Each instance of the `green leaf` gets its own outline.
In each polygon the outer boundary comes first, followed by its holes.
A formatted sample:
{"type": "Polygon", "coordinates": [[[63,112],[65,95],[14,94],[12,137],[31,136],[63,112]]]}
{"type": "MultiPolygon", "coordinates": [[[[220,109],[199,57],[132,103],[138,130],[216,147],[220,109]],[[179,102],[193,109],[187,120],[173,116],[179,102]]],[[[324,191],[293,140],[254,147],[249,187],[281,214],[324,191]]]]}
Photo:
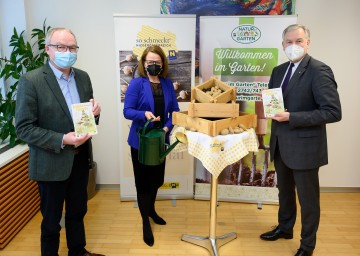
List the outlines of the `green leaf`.
{"type": "Polygon", "coordinates": [[[20,140],[17,139],[14,123],[15,109],[16,103],[15,101],[17,88],[19,79],[24,73],[44,65],[47,59],[47,55],[45,51],[45,37],[47,32],[51,27],[46,25],[46,20],[45,18],[42,28],[36,28],[32,29],[30,41],[25,41],[25,31],[21,31],[20,35],[14,26],[13,32],[8,45],[13,48],[9,57],[0,58],[0,78],[4,78],[5,82],[8,86],[8,90],[5,97],[0,94],[0,138],[2,141],[8,138],[11,146],[15,146],[20,140]]]}

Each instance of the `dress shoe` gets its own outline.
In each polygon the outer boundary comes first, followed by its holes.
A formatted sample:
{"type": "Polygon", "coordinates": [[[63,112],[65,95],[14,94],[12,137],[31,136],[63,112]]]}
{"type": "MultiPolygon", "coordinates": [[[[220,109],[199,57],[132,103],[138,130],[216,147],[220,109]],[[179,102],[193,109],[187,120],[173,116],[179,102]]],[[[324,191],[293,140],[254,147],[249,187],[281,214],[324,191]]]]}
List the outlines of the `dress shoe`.
{"type": "Polygon", "coordinates": [[[86,250],[85,251],[83,255],[84,256],[106,256],[102,254],[92,253],[86,250]]]}
{"type": "Polygon", "coordinates": [[[271,231],[265,233],[260,235],[260,238],[267,241],[275,241],[279,239],[280,238],[288,239],[292,239],[293,237],[293,233],[286,233],[280,230],[277,225],[277,227],[271,231]]]}
{"type": "Polygon", "coordinates": [[[312,251],[310,252],[305,250],[301,248],[300,247],[295,255],[296,256],[310,256],[314,253],[312,251]]]}
{"type": "Polygon", "coordinates": [[[156,224],[161,225],[166,225],[166,221],[164,219],[157,215],[156,211],[155,213],[151,214],[150,215],[150,216],[156,224]]]}

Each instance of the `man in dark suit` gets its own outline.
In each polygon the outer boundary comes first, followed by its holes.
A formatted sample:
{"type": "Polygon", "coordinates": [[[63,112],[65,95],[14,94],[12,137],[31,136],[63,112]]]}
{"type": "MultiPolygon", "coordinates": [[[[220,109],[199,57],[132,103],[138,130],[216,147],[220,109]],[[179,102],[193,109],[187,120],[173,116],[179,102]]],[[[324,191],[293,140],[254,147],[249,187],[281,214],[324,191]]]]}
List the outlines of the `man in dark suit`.
{"type": "Polygon", "coordinates": [[[270,144],[271,158],[274,162],[277,175],[277,181],[279,192],[278,226],[274,229],[261,235],[261,240],[274,241],[280,238],[293,239],[293,229],[296,219],[296,191],[301,208],[301,220],[302,226],[300,247],[295,255],[300,256],[312,255],[316,242],[316,236],[320,218],[319,167],[328,164],[326,128],[326,124],[341,121],[341,107],[335,79],[331,68],[307,54],[310,42],[310,31],[302,25],[294,24],[286,28],[283,33],[283,48],[290,61],[280,65],[274,68],[269,83],[269,89],[282,87],[283,93],[285,112],[279,113],[273,117],[270,144]],[[290,69],[292,75],[288,84],[285,74],[290,69]]]}
{"type": "Polygon", "coordinates": [[[38,69],[28,72],[20,78],[17,95],[16,114],[16,130],[18,137],[29,145],[29,175],[30,179],[37,181],[40,194],[40,207],[43,218],[41,225],[41,255],[52,256],[58,255],[61,225],[59,225],[65,201],[65,221],[68,255],[72,256],[101,255],[88,252],[85,248],[86,243],[83,219],[87,211],[87,187],[89,171],[89,162],[91,146],[91,135],[87,134],[80,137],[75,136],[71,110],[71,104],[90,101],[93,105],[93,114],[98,119],[101,109],[99,104],[93,98],[93,90],[89,76],[86,72],[72,67],[76,60],[78,48],[75,35],[69,29],[61,28],[53,28],[47,33],[45,41],[45,49],[49,58],[48,63],[38,69]]]}

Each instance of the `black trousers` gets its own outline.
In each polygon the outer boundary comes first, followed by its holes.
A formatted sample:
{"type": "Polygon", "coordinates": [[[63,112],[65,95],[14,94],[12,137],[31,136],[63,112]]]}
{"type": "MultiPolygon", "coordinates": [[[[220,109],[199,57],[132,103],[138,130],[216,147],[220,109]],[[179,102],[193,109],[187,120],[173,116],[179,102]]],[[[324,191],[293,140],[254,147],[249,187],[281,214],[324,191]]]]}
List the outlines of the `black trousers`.
{"type": "Polygon", "coordinates": [[[69,251],[68,256],[82,256],[86,244],[85,231],[83,219],[87,211],[87,188],[89,172],[88,155],[88,151],[80,151],[75,157],[70,177],[64,181],[38,181],[38,185],[40,194],[40,207],[43,218],[41,225],[41,256],[57,256],[59,247],[60,235],[61,228],[60,223],[65,201],[65,223],[67,244],[69,251]]]}
{"type": "Polygon", "coordinates": [[[165,161],[159,165],[152,166],[146,165],[141,164],[138,159],[138,150],[132,147],[131,148],[131,154],[133,166],[135,180],[135,184],[137,192],[137,194],[151,194],[158,190],[162,186],[164,182],[165,168],[165,161]]]}
{"type": "Polygon", "coordinates": [[[302,225],[301,232],[301,242],[300,247],[305,250],[310,251],[314,250],[316,243],[316,235],[320,220],[320,208],[319,177],[318,173],[320,168],[300,170],[295,170],[286,166],[283,161],[278,147],[277,146],[274,157],[274,162],[277,175],[277,181],[279,193],[279,207],[278,218],[280,230],[291,233],[295,224],[297,211],[296,198],[296,193],[298,197],[301,210],[301,221],[302,225]]]}

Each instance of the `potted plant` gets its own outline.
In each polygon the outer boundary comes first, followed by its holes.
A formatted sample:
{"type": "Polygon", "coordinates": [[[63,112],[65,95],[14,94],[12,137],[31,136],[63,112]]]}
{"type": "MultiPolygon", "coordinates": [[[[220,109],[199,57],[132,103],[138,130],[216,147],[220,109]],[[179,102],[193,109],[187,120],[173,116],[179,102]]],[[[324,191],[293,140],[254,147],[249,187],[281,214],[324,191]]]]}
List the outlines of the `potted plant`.
{"type": "Polygon", "coordinates": [[[19,34],[15,27],[9,43],[9,47],[13,47],[9,58],[0,58],[0,78],[3,78],[5,87],[4,94],[0,93],[0,139],[2,143],[5,140],[9,139],[9,147],[13,147],[20,142],[17,138],[14,125],[14,121],[16,100],[16,94],[19,78],[25,73],[44,65],[47,59],[47,55],[45,51],[45,36],[50,27],[46,25],[46,21],[45,19],[42,29],[34,28],[31,33],[31,39],[34,43],[25,40],[25,31],[23,31],[19,34]]]}

